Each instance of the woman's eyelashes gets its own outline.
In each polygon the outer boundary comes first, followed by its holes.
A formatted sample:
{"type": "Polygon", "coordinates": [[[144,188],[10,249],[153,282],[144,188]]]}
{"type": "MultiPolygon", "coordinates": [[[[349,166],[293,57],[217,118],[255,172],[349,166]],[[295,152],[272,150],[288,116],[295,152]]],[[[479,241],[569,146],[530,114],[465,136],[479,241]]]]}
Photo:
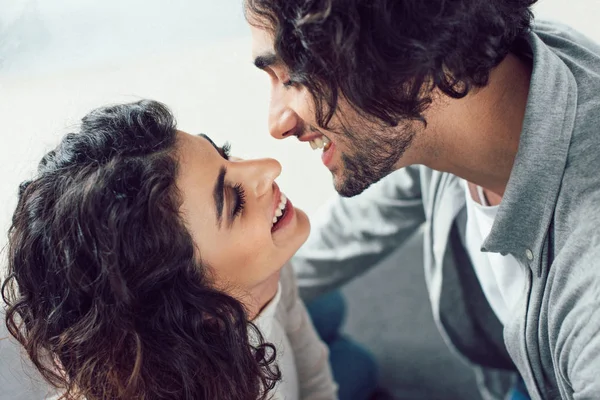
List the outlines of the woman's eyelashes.
{"type": "MultiPolygon", "coordinates": [[[[233,205],[231,208],[231,219],[232,221],[241,214],[244,208],[245,202],[245,192],[242,185],[239,183],[232,186],[233,194],[233,205]]],[[[225,142],[220,149],[220,153],[225,160],[229,160],[231,156],[231,145],[229,142],[225,142]]]]}
{"type": "Polygon", "coordinates": [[[239,183],[233,186],[234,194],[234,206],[232,209],[232,220],[239,216],[242,212],[244,208],[245,202],[245,192],[241,184],[239,183]]]}

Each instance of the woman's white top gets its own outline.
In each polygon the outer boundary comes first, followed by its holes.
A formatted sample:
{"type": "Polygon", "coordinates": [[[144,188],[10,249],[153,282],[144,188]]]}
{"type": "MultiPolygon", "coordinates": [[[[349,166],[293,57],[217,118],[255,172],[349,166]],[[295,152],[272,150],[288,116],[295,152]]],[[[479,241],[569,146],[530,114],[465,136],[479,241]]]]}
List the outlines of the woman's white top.
{"type": "Polygon", "coordinates": [[[289,264],[282,269],[279,287],[276,295],[254,320],[254,324],[258,327],[266,341],[273,344],[276,348],[278,365],[282,374],[282,380],[278,383],[273,396],[273,400],[332,400],[337,399],[337,385],[334,383],[329,363],[329,355],[327,346],[320,340],[310,319],[303,303],[299,297],[295,277],[289,264]]]}

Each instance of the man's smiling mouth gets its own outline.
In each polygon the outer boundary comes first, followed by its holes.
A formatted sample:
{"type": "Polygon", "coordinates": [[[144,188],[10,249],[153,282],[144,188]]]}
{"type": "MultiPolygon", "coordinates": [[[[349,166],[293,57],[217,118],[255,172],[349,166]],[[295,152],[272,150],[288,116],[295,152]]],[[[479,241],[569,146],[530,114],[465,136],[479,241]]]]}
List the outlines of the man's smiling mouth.
{"type": "Polygon", "coordinates": [[[322,149],[323,151],[321,157],[324,165],[328,167],[330,166],[333,158],[333,154],[335,149],[335,144],[326,136],[317,129],[316,129],[311,126],[311,129],[306,131],[301,134],[296,135],[299,141],[304,142],[308,142],[313,150],[322,149]]]}
{"type": "Polygon", "coordinates": [[[324,149],[324,151],[327,151],[331,145],[331,140],[326,136],[319,132],[315,130],[310,133],[306,133],[299,136],[298,135],[298,139],[302,142],[308,142],[312,149],[315,150],[320,149],[324,149]]]}
{"type": "Polygon", "coordinates": [[[324,149],[324,152],[328,150],[331,144],[331,141],[325,136],[323,136],[309,141],[310,146],[313,150],[320,149],[324,149]]]}

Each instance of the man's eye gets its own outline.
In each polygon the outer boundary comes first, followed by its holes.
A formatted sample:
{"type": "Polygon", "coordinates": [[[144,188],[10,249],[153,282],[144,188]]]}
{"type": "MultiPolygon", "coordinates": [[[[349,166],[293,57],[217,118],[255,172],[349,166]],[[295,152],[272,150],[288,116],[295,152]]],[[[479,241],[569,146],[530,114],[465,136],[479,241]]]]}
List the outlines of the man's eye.
{"type": "Polygon", "coordinates": [[[293,87],[297,85],[297,82],[293,81],[292,79],[288,79],[288,80],[283,82],[283,86],[286,87],[293,87]]]}

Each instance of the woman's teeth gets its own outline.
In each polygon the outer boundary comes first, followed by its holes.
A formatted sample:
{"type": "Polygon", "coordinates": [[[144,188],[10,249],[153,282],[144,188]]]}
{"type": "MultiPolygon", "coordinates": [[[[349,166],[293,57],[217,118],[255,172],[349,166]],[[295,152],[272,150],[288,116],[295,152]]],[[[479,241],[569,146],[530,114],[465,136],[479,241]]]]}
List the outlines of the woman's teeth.
{"type": "Polygon", "coordinates": [[[320,149],[324,149],[325,151],[329,148],[331,141],[325,136],[323,136],[310,141],[309,142],[310,145],[313,150],[320,149]]]}
{"type": "Polygon", "coordinates": [[[280,201],[280,202],[276,211],[272,221],[272,226],[275,224],[282,215],[287,203],[287,199],[285,195],[281,192],[280,201]]]}

